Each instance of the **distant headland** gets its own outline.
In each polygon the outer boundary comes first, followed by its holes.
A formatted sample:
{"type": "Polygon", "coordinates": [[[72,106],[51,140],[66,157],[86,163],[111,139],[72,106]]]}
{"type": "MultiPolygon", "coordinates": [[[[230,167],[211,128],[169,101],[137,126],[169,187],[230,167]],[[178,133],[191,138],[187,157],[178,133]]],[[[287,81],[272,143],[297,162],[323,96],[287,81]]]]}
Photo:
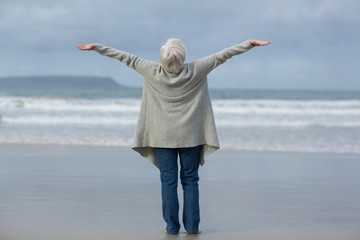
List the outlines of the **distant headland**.
{"type": "Polygon", "coordinates": [[[113,79],[109,77],[84,76],[59,75],[50,75],[48,76],[20,76],[0,77],[0,86],[9,86],[7,87],[16,86],[24,86],[22,87],[31,86],[46,86],[50,85],[55,86],[57,85],[66,86],[66,85],[74,87],[79,86],[84,86],[99,85],[113,87],[124,87],[118,83],[113,79]]]}

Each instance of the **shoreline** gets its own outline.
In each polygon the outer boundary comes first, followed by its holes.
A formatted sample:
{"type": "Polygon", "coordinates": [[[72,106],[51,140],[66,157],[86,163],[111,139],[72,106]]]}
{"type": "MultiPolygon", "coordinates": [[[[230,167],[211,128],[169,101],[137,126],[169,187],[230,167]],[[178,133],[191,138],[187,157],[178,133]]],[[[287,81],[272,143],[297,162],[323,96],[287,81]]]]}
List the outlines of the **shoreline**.
{"type": "MultiPolygon", "coordinates": [[[[239,239],[300,240],[304,239],[357,240],[360,235],[360,196],[359,175],[360,163],[358,154],[289,153],[269,152],[249,152],[234,150],[221,150],[207,157],[206,163],[200,170],[201,235],[190,237],[182,234],[174,238],[163,234],[164,224],[161,214],[159,170],[130,148],[114,146],[11,144],[0,144],[0,240],[7,240],[61,240],[100,239],[107,240],[119,238],[134,239],[239,239]]],[[[180,205],[182,200],[179,192],[180,205]]]]}
{"type": "MultiPolygon", "coordinates": [[[[127,146],[122,145],[110,144],[106,145],[82,143],[40,143],[42,142],[36,143],[10,143],[4,142],[6,143],[0,143],[0,148],[4,148],[5,146],[14,147],[23,147],[27,148],[36,147],[47,147],[64,148],[68,147],[73,148],[79,147],[80,148],[95,148],[99,149],[103,148],[114,149],[121,149],[125,151],[130,150],[136,153],[136,151],[132,150],[131,145],[127,146]]],[[[355,155],[360,155],[360,153],[354,152],[344,152],[312,151],[295,151],[287,150],[289,151],[283,150],[256,150],[236,149],[228,148],[220,146],[220,149],[213,154],[215,155],[221,152],[227,152],[249,154],[284,154],[297,155],[301,154],[308,155],[350,155],[348,156],[355,155]]],[[[213,158],[212,154],[206,158],[213,158]]],[[[139,154],[137,154],[142,158],[139,154]]]]}

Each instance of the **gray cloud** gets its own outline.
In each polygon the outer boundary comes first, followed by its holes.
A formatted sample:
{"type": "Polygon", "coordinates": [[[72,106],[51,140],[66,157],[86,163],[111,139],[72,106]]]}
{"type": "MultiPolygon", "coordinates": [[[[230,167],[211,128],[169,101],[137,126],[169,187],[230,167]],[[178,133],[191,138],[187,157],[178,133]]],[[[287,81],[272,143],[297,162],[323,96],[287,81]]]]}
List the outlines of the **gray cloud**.
{"type": "Polygon", "coordinates": [[[0,44],[4,47],[1,58],[0,75],[63,74],[92,75],[104,75],[113,77],[125,85],[141,85],[141,81],[127,83],[128,79],[139,78],[136,74],[115,62],[92,54],[76,51],[75,44],[83,42],[100,42],[154,60],[158,60],[158,50],[162,43],[169,37],[175,36],[183,39],[187,46],[190,60],[206,55],[249,38],[269,39],[274,43],[267,48],[258,48],[220,67],[211,77],[217,79],[227,79],[222,82],[216,80],[210,85],[223,87],[280,88],[336,88],[360,89],[358,58],[360,51],[359,39],[360,11],[360,2],[356,0],[341,1],[329,0],[304,0],[284,1],[280,0],[246,1],[232,0],[212,1],[200,0],[196,1],[134,0],[52,1],[46,0],[2,0],[0,4],[0,29],[1,33],[0,44]]]}

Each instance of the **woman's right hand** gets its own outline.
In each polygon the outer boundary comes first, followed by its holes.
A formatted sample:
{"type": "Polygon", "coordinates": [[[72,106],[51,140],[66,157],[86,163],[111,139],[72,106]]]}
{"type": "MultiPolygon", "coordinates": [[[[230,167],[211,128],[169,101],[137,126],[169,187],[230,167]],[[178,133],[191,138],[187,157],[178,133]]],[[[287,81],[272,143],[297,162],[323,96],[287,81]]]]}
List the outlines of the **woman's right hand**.
{"type": "Polygon", "coordinates": [[[250,40],[251,45],[256,46],[265,46],[270,44],[272,42],[268,41],[265,41],[253,39],[254,40],[250,40]]]}
{"type": "Polygon", "coordinates": [[[77,47],[79,50],[86,51],[94,50],[96,46],[95,44],[81,44],[77,45],[77,47]]]}

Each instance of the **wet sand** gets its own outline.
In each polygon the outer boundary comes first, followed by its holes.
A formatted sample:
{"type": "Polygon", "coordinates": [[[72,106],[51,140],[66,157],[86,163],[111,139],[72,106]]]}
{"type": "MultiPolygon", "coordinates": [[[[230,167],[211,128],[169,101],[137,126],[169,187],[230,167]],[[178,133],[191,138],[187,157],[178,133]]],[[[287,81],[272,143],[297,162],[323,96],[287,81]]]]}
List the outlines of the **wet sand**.
{"type": "Polygon", "coordinates": [[[51,145],[10,145],[0,145],[0,240],[71,240],[154,239],[277,239],[299,239],[360,240],[360,155],[350,154],[247,152],[222,150],[208,157],[205,166],[200,168],[201,226],[202,234],[195,236],[189,236],[183,233],[178,236],[169,236],[164,233],[164,224],[161,216],[160,187],[158,170],[129,148],[113,147],[51,145]]]}

